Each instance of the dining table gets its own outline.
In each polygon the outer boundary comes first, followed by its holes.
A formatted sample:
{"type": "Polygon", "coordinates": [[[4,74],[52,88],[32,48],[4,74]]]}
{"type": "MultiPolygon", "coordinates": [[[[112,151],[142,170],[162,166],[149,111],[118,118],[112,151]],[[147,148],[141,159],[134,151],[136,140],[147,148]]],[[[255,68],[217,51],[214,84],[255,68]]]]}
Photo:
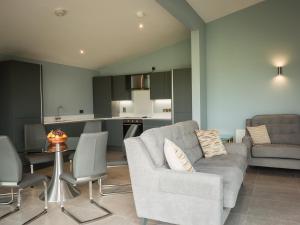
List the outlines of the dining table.
{"type": "MultiPolygon", "coordinates": [[[[47,196],[48,200],[48,202],[60,202],[61,200],[65,201],[66,199],[70,199],[75,197],[79,195],[80,191],[74,186],[65,182],[65,181],[60,180],[60,175],[63,173],[64,167],[63,153],[69,151],[69,150],[68,146],[64,143],[57,143],[53,144],[49,144],[47,149],[46,152],[50,154],[55,154],[54,166],[53,169],[52,173],[52,177],[48,186],[47,196]]],[[[44,200],[44,195],[43,192],[40,196],[40,200],[44,200]]]]}

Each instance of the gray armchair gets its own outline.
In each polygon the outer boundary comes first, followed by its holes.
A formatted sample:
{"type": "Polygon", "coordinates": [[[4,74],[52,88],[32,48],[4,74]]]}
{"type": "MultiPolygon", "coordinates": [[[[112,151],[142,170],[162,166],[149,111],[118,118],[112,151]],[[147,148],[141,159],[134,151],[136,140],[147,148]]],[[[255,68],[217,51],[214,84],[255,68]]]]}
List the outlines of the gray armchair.
{"type": "MultiPolygon", "coordinates": [[[[91,203],[99,208],[105,212],[103,216],[92,219],[91,220],[83,221],[65,209],[63,201],[64,197],[62,197],[61,205],[61,209],[64,213],[72,218],[79,223],[84,223],[91,222],[97,220],[102,219],[112,214],[109,210],[101,206],[93,200],[92,191],[92,181],[98,180],[100,185],[103,176],[106,175],[107,166],[106,165],[106,152],[108,133],[106,132],[101,132],[97,133],[83,133],[81,136],[76,150],[74,156],[72,173],[63,173],[59,178],[75,186],[82,183],[89,183],[89,198],[91,203]]],[[[101,189],[101,185],[99,188],[101,189]]]]}
{"type": "Polygon", "coordinates": [[[30,168],[32,175],[34,171],[34,165],[42,164],[45,163],[54,162],[54,154],[45,153],[44,151],[46,147],[47,141],[47,137],[44,125],[40,124],[29,124],[24,126],[24,137],[25,149],[26,157],[30,163],[30,168]]]}
{"type": "Polygon", "coordinates": [[[44,210],[27,221],[23,224],[27,224],[38,218],[43,214],[47,213],[47,182],[46,184],[47,179],[45,176],[34,174],[23,174],[22,168],[22,164],[18,154],[7,136],[0,136],[0,187],[7,187],[11,188],[11,199],[9,203],[12,203],[14,200],[14,196],[13,189],[17,189],[17,205],[15,209],[1,216],[0,220],[5,218],[20,210],[21,204],[21,191],[26,188],[35,185],[39,183],[43,183],[44,185],[45,203],[44,210]]]}

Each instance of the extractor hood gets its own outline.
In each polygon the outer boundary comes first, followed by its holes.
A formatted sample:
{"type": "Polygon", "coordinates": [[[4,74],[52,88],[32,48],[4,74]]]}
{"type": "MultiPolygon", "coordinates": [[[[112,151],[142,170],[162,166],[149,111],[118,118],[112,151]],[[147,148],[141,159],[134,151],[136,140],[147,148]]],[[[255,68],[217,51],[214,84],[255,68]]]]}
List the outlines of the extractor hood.
{"type": "Polygon", "coordinates": [[[131,78],[131,89],[134,90],[148,90],[150,87],[150,75],[148,74],[140,74],[138,75],[132,75],[131,78]]]}

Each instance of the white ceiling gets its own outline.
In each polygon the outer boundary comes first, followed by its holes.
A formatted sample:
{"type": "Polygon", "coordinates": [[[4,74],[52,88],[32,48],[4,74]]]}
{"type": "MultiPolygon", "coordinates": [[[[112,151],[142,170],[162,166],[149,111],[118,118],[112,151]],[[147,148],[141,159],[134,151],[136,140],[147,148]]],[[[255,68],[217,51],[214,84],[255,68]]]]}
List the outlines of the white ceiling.
{"type": "Polygon", "coordinates": [[[264,0],[187,0],[187,1],[198,14],[205,22],[210,22],[217,19],[225,16],[248,7],[263,1],[264,0]]]}
{"type": "Polygon", "coordinates": [[[93,69],[112,63],[125,58],[132,57],[148,53],[182,40],[188,38],[190,32],[154,0],[21,0],[0,0],[0,54],[14,55],[25,58],[41,60],[93,69]],[[62,7],[68,10],[66,17],[58,17],[54,15],[54,8],[62,7]],[[144,18],[140,19],[135,15],[138,10],[143,10],[146,15],[144,18]],[[145,27],[142,32],[138,28],[139,22],[143,22],[145,27]],[[80,55],[78,49],[85,49],[86,55],[80,55]]]}
{"type": "MultiPolygon", "coordinates": [[[[128,58],[146,54],[185,39],[189,37],[189,31],[154,0],[21,0],[0,0],[0,54],[14,55],[20,57],[94,69],[128,58]],[[54,10],[59,7],[69,10],[65,17],[58,17],[54,15],[54,10]],[[140,10],[144,11],[146,16],[140,20],[135,14],[140,10]],[[141,31],[137,28],[140,22],[144,23],[145,28],[141,31]],[[83,55],[78,54],[80,49],[84,49],[87,53],[83,55]]],[[[216,19],[259,2],[262,0],[187,0],[189,3],[206,22],[216,19]]]]}

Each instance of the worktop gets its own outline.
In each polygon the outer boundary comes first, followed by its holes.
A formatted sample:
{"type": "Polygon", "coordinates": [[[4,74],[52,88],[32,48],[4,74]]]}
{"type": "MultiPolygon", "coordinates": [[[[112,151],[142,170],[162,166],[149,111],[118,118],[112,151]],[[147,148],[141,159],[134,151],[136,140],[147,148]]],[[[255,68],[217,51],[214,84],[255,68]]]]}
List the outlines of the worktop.
{"type": "Polygon", "coordinates": [[[55,120],[55,117],[44,117],[44,124],[47,125],[53,124],[57,124],[74,123],[91,121],[108,120],[116,120],[133,119],[152,120],[159,120],[168,121],[172,121],[172,119],[167,117],[162,116],[146,117],[145,118],[136,116],[120,116],[116,117],[98,118],[94,118],[94,115],[90,114],[91,115],[85,115],[65,116],[61,116],[61,119],[59,120],[55,120]]]}

